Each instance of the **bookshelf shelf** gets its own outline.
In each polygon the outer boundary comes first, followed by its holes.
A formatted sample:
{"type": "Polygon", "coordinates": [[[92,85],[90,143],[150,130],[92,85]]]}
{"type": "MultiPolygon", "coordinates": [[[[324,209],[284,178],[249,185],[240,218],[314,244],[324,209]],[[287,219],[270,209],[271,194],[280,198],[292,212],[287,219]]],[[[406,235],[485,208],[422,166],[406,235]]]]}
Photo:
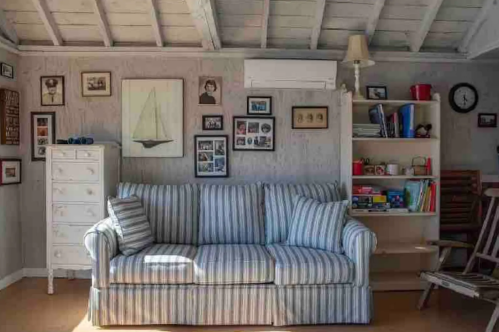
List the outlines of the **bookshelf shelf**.
{"type": "Polygon", "coordinates": [[[409,217],[426,217],[437,216],[437,212],[408,212],[404,213],[386,212],[358,212],[352,211],[349,216],[356,217],[409,217]]]}
{"type": "Polygon", "coordinates": [[[421,244],[391,244],[389,245],[379,245],[374,254],[377,255],[403,254],[429,254],[433,253],[438,252],[438,246],[433,246],[421,244]]]}
{"type": "Polygon", "coordinates": [[[370,274],[371,286],[374,291],[397,291],[410,289],[417,290],[422,290],[426,287],[426,282],[422,281],[419,277],[418,273],[412,272],[373,272],[370,274]]]}
{"type": "Polygon", "coordinates": [[[430,138],[376,138],[354,137],[353,136],[352,141],[357,142],[376,142],[397,143],[432,143],[439,142],[439,139],[434,137],[430,138]]]}
{"type": "Polygon", "coordinates": [[[403,179],[408,180],[412,179],[416,180],[423,179],[436,179],[439,177],[437,176],[408,176],[400,175],[398,176],[352,176],[352,179],[362,179],[383,180],[399,180],[403,179]]]}
{"type": "Polygon", "coordinates": [[[364,105],[371,106],[379,104],[386,105],[397,106],[401,106],[407,104],[411,104],[426,106],[439,105],[440,101],[437,100],[425,101],[403,100],[353,100],[353,104],[356,105],[364,105]]]}

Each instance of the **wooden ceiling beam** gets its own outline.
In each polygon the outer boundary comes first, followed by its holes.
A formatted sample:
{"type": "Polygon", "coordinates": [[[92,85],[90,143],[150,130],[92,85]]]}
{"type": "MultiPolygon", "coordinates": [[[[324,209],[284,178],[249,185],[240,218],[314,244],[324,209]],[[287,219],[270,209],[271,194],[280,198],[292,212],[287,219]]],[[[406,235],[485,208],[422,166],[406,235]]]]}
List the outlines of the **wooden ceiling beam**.
{"type": "Polygon", "coordinates": [[[263,3],[262,27],[261,36],[261,48],[267,48],[268,28],[269,19],[270,7],[270,0],[264,0],[263,3]]]}
{"type": "Polygon", "coordinates": [[[13,26],[7,21],[6,16],[4,11],[1,7],[0,10],[0,32],[4,34],[9,40],[15,44],[19,44],[19,40],[17,36],[16,32],[13,26]]]}
{"type": "Polygon", "coordinates": [[[160,21],[159,13],[156,4],[156,0],[149,0],[150,6],[151,23],[152,25],[154,36],[155,36],[156,44],[159,48],[164,46],[163,36],[162,35],[160,21]]]}
{"type": "Polygon", "coordinates": [[[315,15],[313,23],[311,39],[310,44],[310,49],[314,50],[317,49],[319,39],[322,27],[322,24],[325,10],[326,0],[316,0],[316,8],[315,15]]]}
{"type": "Polygon", "coordinates": [[[112,36],[106,14],[103,7],[101,0],[91,0],[94,10],[94,12],[97,17],[97,19],[99,30],[104,42],[104,44],[107,48],[113,46],[113,41],[112,36]]]}
{"type": "Polygon", "coordinates": [[[9,40],[0,35],[0,48],[3,49],[4,49],[11,53],[19,55],[20,53],[20,52],[17,48],[18,46],[9,40]]]}
{"type": "Polygon", "coordinates": [[[217,50],[221,49],[221,43],[218,26],[215,4],[215,0],[185,0],[188,6],[195,25],[202,39],[203,48],[210,50],[217,50]]]}
{"type": "Polygon", "coordinates": [[[385,4],[385,0],[377,0],[374,4],[373,9],[370,16],[369,17],[367,24],[365,33],[368,41],[368,44],[370,44],[374,36],[381,12],[385,4]]]}
{"type": "Polygon", "coordinates": [[[479,13],[474,21],[472,25],[468,30],[460,43],[458,47],[458,51],[462,53],[468,52],[468,48],[472,40],[475,36],[485,21],[488,13],[494,4],[496,0],[485,0],[481,9],[479,13]]]}
{"type": "Polygon", "coordinates": [[[51,13],[45,1],[46,0],[32,0],[35,7],[40,17],[43,22],[46,29],[52,41],[55,46],[59,46],[63,45],[63,41],[57,26],[51,13]]]}
{"type": "Polygon", "coordinates": [[[414,34],[411,39],[410,48],[412,52],[419,52],[433,23],[442,4],[444,0],[432,0],[427,9],[425,15],[419,28],[414,34]]]}

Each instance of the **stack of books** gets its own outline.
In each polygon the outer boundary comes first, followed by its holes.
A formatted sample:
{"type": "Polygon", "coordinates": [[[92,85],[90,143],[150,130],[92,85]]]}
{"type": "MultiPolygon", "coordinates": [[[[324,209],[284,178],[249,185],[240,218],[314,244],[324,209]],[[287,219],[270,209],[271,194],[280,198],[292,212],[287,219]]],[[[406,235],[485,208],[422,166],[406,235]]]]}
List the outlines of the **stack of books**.
{"type": "Polygon", "coordinates": [[[398,201],[393,207],[390,201],[390,190],[386,194],[380,187],[367,185],[354,185],[352,192],[352,208],[355,212],[364,213],[374,213],[378,212],[393,213],[409,212],[406,208],[403,207],[403,196],[400,204],[398,201]]]}
{"type": "MultiPolygon", "coordinates": [[[[400,107],[398,111],[388,116],[385,115],[382,104],[377,104],[369,110],[369,118],[373,126],[378,126],[379,133],[378,137],[391,138],[415,138],[414,117],[415,108],[414,104],[407,104],[400,107]]],[[[354,136],[355,134],[355,125],[354,123],[354,136]]],[[[373,130],[374,130],[374,127],[369,127],[373,130]]]]}
{"type": "Polygon", "coordinates": [[[380,137],[380,126],[376,124],[353,124],[353,136],[356,137],[373,138],[380,137]]]}
{"type": "Polygon", "coordinates": [[[410,212],[435,212],[436,200],[436,182],[429,180],[423,180],[419,181],[411,180],[406,182],[405,188],[406,196],[406,203],[408,208],[410,212]]]}

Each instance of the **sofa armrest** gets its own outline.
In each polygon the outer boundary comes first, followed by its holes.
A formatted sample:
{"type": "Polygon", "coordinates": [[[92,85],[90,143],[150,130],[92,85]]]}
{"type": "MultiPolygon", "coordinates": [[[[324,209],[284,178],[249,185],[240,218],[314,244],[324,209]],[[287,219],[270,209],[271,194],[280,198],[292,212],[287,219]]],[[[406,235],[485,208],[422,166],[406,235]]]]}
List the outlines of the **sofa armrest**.
{"type": "Polygon", "coordinates": [[[106,288],[109,286],[109,280],[110,262],[112,258],[118,254],[118,246],[116,234],[112,226],[112,222],[110,217],[99,222],[89,229],[84,236],[84,242],[92,261],[92,286],[97,289],[106,288]]]}
{"type": "Polygon", "coordinates": [[[348,257],[354,262],[356,275],[354,282],[354,286],[369,286],[369,262],[371,254],[373,254],[376,248],[377,240],[375,233],[374,233],[362,223],[348,216],[347,217],[347,221],[344,227],[342,237],[342,243],[345,254],[348,257]]]}

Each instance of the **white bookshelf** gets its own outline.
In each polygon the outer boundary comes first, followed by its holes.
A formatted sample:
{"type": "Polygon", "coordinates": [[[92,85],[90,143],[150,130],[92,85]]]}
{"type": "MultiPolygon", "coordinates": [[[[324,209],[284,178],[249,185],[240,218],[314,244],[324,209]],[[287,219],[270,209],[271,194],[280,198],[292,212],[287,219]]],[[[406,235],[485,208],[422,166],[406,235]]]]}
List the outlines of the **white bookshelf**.
{"type": "Polygon", "coordinates": [[[352,100],[352,93],[343,93],[342,97],[341,126],[341,186],[344,195],[351,201],[352,187],[355,184],[377,185],[385,188],[396,189],[403,189],[406,181],[413,179],[419,180],[430,179],[437,183],[436,204],[436,212],[360,212],[350,211],[351,216],[361,221],[376,233],[378,240],[378,247],[372,258],[371,271],[371,283],[374,290],[381,291],[404,290],[418,290],[424,288],[424,283],[420,281],[418,275],[421,270],[433,270],[438,260],[438,247],[426,245],[427,241],[439,239],[440,176],[440,96],[436,93],[431,101],[389,100],[352,100]],[[353,137],[353,123],[369,123],[368,109],[381,102],[386,116],[398,110],[400,106],[411,103],[415,104],[415,124],[432,123],[431,138],[363,138],[353,137]],[[412,158],[421,156],[432,158],[432,174],[427,176],[352,176],[352,161],[362,158],[370,158],[371,164],[384,163],[398,163],[400,169],[411,164],[412,158]]]}

